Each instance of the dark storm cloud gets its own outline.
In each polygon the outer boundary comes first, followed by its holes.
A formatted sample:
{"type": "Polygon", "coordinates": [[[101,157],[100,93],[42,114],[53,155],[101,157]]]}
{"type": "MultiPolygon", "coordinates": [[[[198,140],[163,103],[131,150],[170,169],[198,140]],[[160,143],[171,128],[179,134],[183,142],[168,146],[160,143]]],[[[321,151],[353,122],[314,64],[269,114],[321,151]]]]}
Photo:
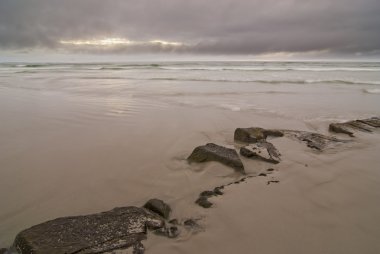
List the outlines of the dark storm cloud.
{"type": "Polygon", "coordinates": [[[89,52],[102,52],[106,51],[123,52],[175,52],[215,54],[256,54],[272,52],[301,52],[325,50],[335,53],[377,52],[380,48],[380,0],[301,0],[191,0],[31,0],[0,0],[0,48],[7,49],[47,48],[89,52]],[[83,40],[106,37],[127,38],[134,41],[148,41],[158,39],[162,40],[184,42],[184,46],[169,46],[144,44],[140,45],[121,45],[109,48],[103,47],[64,45],[58,42],[64,40],[83,40]]]}

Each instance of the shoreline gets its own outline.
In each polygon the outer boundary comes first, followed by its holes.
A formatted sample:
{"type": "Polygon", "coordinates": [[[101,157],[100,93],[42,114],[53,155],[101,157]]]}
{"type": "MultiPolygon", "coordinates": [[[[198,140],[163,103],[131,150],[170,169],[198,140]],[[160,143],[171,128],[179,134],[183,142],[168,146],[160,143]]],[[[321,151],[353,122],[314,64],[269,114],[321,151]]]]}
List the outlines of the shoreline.
{"type": "MultiPolygon", "coordinates": [[[[374,165],[378,160],[375,155],[379,150],[378,142],[380,138],[374,133],[363,133],[357,130],[353,133],[358,136],[354,142],[337,147],[328,148],[323,152],[318,152],[310,148],[304,149],[306,145],[287,138],[281,138],[269,139],[281,152],[284,159],[279,164],[273,165],[273,175],[257,175],[251,180],[235,182],[219,197],[210,197],[216,206],[206,212],[202,211],[204,218],[200,220],[202,224],[207,224],[202,232],[193,236],[185,235],[174,241],[161,240],[155,236],[151,238],[151,233],[146,242],[146,250],[156,253],[170,253],[173,249],[180,248],[186,253],[199,250],[200,246],[208,252],[228,253],[233,250],[243,252],[255,250],[261,253],[273,253],[280,250],[279,246],[270,244],[272,238],[265,238],[266,233],[279,237],[282,243],[281,248],[285,247],[294,253],[301,253],[311,246],[315,245],[308,253],[345,253],[357,253],[358,249],[366,249],[367,253],[375,253],[379,246],[369,240],[370,246],[365,245],[366,241],[360,244],[356,243],[349,247],[335,244],[326,236],[331,228],[334,236],[335,232],[343,233],[341,226],[351,229],[350,238],[362,237],[362,233],[356,229],[355,224],[349,223],[348,219],[352,219],[354,215],[358,216],[357,222],[375,232],[377,231],[375,225],[369,225],[364,216],[366,211],[361,213],[359,207],[351,207],[353,212],[342,211],[342,207],[348,202],[363,200],[359,197],[366,193],[365,184],[369,182],[367,178],[352,179],[357,177],[357,168],[359,164],[346,156],[354,155],[364,160],[370,165],[374,165]],[[237,238],[221,249],[214,247],[223,246],[206,244],[214,241],[226,242],[229,235],[227,230],[223,231],[221,225],[240,228],[243,232],[249,229],[251,225],[261,229],[252,229],[261,233],[259,243],[253,246],[246,240],[249,233],[241,234],[242,240],[237,238]],[[299,231],[308,234],[313,234],[319,238],[317,245],[315,241],[302,237],[295,232],[293,227],[299,227],[299,231]],[[355,194],[355,188],[349,194],[344,192],[344,188],[347,183],[351,189],[356,181],[362,184],[359,188],[362,193],[355,194]],[[293,244],[300,238],[307,241],[301,245],[297,244],[297,250],[293,244]],[[239,209],[240,215],[230,217],[234,209],[239,209]],[[326,195],[329,190],[325,188],[332,189],[333,196],[326,195]],[[225,221],[229,217],[227,224],[220,224],[220,221],[225,221]],[[318,245],[322,242],[326,244],[322,249],[318,245]],[[252,198],[254,202],[249,202],[246,198],[252,198]],[[321,214],[316,217],[307,214],[321,214]],[[271,221],[269,227],[264,221],[271,221]],[[268,186],[263,186],[266,180],[268,186]],[[343,217],[338,219],[340,213],[343,217]],[[286,224],[287,230],[283,231],[286,224]],[[271,180],[274,184],[269,185],[271,180]]],[[[380,205],[372,204],[371,213],[376,219],[376,211],[380,211],[380,205]]],[[[363,173],[365,177],[368,173],[380,175],[373,169],[368,169],[363,173]]],[[[344,235],[340,238],[335,235],[335,239],[345,240],[344,235]]],[[[373,196],[380,194],[380,190],[376,187],[377,191],[373,196]]],[[[371,128],[374,132],[378,132],[375,128],[371,128]]],[[[369,204],[363,201],[364,206],[369,204]]]]}

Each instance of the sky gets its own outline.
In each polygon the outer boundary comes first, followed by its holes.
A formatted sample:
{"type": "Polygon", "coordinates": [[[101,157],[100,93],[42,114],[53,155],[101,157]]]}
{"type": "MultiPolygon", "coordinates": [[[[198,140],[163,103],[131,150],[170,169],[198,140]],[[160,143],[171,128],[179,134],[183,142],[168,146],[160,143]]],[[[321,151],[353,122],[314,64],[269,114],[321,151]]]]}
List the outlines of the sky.
{"type": "Polygon", "coordinates": [[[218,56],[249,56],[274,57],[295,57],[299,56],[310,57],[380,57],[380,0],[223,0],[6,0],[0,0],[0,52],[3,56],[22,55],[60,54],[87,55],[148,55],[163,54],[167,55],[218,56]]]}

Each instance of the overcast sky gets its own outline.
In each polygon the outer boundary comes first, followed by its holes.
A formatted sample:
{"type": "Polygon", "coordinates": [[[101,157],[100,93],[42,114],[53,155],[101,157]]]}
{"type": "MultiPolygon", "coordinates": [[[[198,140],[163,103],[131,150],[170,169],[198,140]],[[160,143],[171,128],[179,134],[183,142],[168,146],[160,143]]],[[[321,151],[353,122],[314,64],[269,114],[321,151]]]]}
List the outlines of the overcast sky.
{"type": "Polygon", "coordinates": [[[112,53],[124,54],[165,52],[218,55],[272,54],[277,52],[342,55],[380,55],[380,0],[0,0],[0,50],[4,52],[17,51],[31,52],[35,50],[45,50],[51,52],[83,52],[87,54],[112,53]],[[108,38],[118,38],[132,43],[121,43],[113,45],[99,42],[108,38]],[[153,42],[158,40],[168,42],[168,44],[153,42]]]}

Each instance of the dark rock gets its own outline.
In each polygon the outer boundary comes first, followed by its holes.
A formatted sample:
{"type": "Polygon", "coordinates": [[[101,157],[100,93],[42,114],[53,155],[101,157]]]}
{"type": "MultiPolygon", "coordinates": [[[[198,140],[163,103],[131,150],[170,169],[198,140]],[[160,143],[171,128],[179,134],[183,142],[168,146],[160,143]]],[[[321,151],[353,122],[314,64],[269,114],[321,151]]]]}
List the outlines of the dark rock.
{"type": "Polygon", "coordinates": [[[268,185],[272,183],[279,183],[279,181],[277,180],[271,180],[267,182],[267,186],[268,185]]]}
{"type": "Polygon", "coordinates": [[[8,250],[5,248],[0,248],[0,254],[6,254],[8,250]]]}
{"type": "Polygon", "coordinates": [[[280,137],[285,136],[283,132],[279,130],[269,130],[261,128],[255,127],[251,127],[253,128],[237,128],[235,131],[234,136],[234,140],[237,141],[245,143],[255,143],[259,141],[265,140],[268,136],[280,137]]]}
{"type": "Polygon", "coordinates": [[[159,216],[144,208],[132,207],[124,207],[120,208],[116,208],[110,211],[89,215],[82,216],[64,217],[42,223],[20,232],[16,237],[13,245],[20,254],[59,254],[74,253],[78,254],[101,253],[133,247],[135,253],[143,253],[144,251],[140,241],[146,239],[146,228],[156,229],[164,227],[164,220],[159,216]]]}
{"type": "Polygon", "coordinates": [[[224,188],[219,187],[215,187],[213,191],[215,195],[223,195],[224,193],[220,190],[224,188]]]}
{"type": "Polygon", "coordinates": [[[346,128],[344,124],[338,123],[333,123],[329,125],[329,129],[331,132],[340,133],[346,134],[352,137],[354,137],[353,131],[352,133],[349,129],[346,128]]]}
{"type": "Polygon", "coordinates": [[[280,154],[278,150],[276,149],[274,145],[266,141],[261,141],[256,143],[249,146],[243,147],[240,150],[240,154],[243,156],[250,158],[259,159],[267,162],[274,163],[276,164],[280,162],[280,154]]]}
{"type": "Polygon", "coordinates": [[[208,202],[208,198],[204,196],[200,196],[196,201],[195,203],[196,203],[200,206],[204,208],[209,208],[213,205],[212,204],[209,200],[208,202]]]}
{"type": "Polygon", "coordinates": [[[240,154],[245,157],[250,158],[256,155],[255,154],[255,153],[249,149],[247,148],[249,147],[241,147],[240,150],[240,154]]]}
{"type": "Polygon", "coordinates": [[[281,130],[277,130],[265,129],[257,127],[254,127],[250,128],[237,128],[234,133],[234,140],[237,141],[245,143],[255,143],[259,141],[265,140],[268,136],[279,137],[285,136],[284,135],[284,134],[281,130]]]}
{"type": "Polygon", "coordinates": [[[200,196],[209,197],[215,196],[216,194],[212,191],[202,191],[204,192],[200,193],[200,196]]]}
{"type": "Polygon", "coordinates": [[[267,174],[265,173],[261,173],[257,176],[267,176],[267,174]]]}
{"type": "Polygon", "coordinates": [[[166,219],[168,219],[171,211],[171,207],[161,200],[157,199],[151,199],[144,205],[144,209],[145,208],[161,216],[166,219]]]}
{"type": "Polygon", "coordinates": [[[188,162],[200,162],[217,161],[223,164],[231,167],[235,169],[236,171],[244,174],[244,167],[237,153],[234,149],[231,149],[211,143],[202,146],[196,147],[192,153],[188,158],[188,162]]]}
{"type": "Polygon", "coordinates": [[[376,117],[371,117],[373,118],[357,120],[349,121],[341,123],[333,123],[329,125],[329,129],[331,132],[348,134],[348,135],[352,137],[354,136],[354,132],[352,131],[358,130],[364,132],[373,132],[373,128],[379,128],[380,126],[380,118],[376,117]]]}
{"type": "Polygon", "coordinates": [[[351,128],[359,130],[365,132],[372,132],[372,127],[369,126],[359,121],[348,121],[350,122],[346,122],[345,125],[351,127],[351,128]]]}
{"type": "Polygon", "coordinates": [[[192,228],[196,227],[199,227],[198,223],[193,219],[188,219],[184,221],[184,225],[190,227],[194,227],[192,228]]]}
{"type": "Polygon", "coordinates": [[[285,132],[287,133],[285,134],[292,136],[301,141],[306,142],[307,146],[314,149],[321,151],[329,147],[339,144],[343,143],[350,142],[350,140],[343,140],[317,133],[302,131],[298,131],[290,130],[285,132]]]}
{"type": "Polygon", "coordinates": [[[177,226],[168,226],[170,227],[165,227],[155,230],[154,233],[158,235],[164,236],[170,238],[175,238],[179,236],[180,232],[180,231],[177,226]]]}
{"type": "Polygon", "coordinates": [[[372,127],[379,128],[380,128],[380,118],[377,117],[373,117],[368,119],[356,120],[359,122],[363,123],[372,127]]]}
{"type": "Polygon", "coordinates": [[[173,219],[169,221],[169,223],[175,225],[179,225],[179,223],[178,219],[173,219]]]}
{"type": "Polygon", "coordinates": [[[270,172],[273,171],[275,170],[272,168],[269,168],[266,170],[270,172]]]}
{"type": "Polygon", "coordinates": [[[133,254],[144,254],[145,250],[145,248],[141,242],[136,242],[133,246],[133,254]]]}
{"type": "Polygon", "coordinates": [[[258,141],[266,139],[267,135],[265,135],[264,130],[265,129],[253,127],[255,128],[237,128],[234,133],[234,140],[246,143],[254,143],[258,141]]]}

